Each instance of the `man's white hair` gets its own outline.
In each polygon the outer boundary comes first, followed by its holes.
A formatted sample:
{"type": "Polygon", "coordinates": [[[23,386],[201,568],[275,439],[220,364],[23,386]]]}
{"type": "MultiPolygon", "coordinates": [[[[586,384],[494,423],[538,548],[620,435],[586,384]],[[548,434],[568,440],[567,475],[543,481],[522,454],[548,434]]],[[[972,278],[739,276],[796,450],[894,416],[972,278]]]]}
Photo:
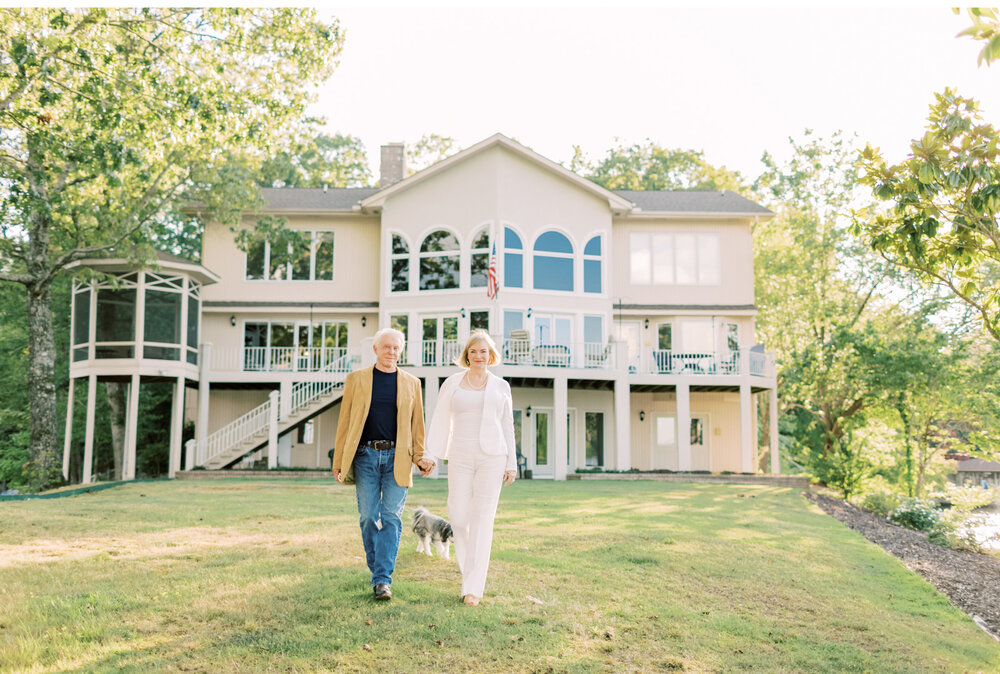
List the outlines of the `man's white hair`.
{"type": "Polygon", "coordinates": [[[377,347],[384,337],[391,336],[397,339],[402,347],[405,345],[405,335],[399,330],[392,328],[383,328],[375,333],[373,344],[377,347]]]}

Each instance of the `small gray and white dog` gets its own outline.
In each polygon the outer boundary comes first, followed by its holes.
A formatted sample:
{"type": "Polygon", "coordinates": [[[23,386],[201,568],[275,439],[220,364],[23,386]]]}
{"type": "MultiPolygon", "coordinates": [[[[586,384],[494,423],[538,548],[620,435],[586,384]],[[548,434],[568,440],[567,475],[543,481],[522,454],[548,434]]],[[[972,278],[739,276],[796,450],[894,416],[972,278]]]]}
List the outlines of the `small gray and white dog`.
{"type": "Polygon", "coordinates": [[[424,506],[419,506],[414,510],[412,529],[418,537],[417,552],[424,552],[429,556],[433,556],[431,546],[432,542],[442,558],[449,559],[449,543],[453,536],[452,527],[448,521],[431,513],[424,506]]]}

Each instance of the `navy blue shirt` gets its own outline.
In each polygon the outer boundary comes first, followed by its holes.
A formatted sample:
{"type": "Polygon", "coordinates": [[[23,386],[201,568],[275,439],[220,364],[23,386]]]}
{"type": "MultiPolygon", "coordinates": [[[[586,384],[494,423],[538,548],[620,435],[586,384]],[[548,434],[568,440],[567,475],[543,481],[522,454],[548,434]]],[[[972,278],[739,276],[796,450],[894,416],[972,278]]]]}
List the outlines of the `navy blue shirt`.
{"type": "Polygon", "coordinates": [[[385,373],[374,367],[373,371],[372,394],[370,407],[360,440],[362,444],[372,440],[386,440],[395,441],[397,428],[397,407],[396,403],[397,387],[397,372],[385,373]]]}

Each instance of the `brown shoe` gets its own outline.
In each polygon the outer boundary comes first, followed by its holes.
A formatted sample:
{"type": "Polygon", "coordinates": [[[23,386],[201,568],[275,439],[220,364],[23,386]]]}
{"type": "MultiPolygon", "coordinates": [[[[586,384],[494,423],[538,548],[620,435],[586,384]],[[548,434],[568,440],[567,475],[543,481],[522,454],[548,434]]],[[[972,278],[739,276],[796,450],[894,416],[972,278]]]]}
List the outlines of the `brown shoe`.
{"type": "Polygon", "coordinates": [[[382,601],[391,600],[392,596],[390,585],[386,584],[377,584],[374,588],[374,599],[377,601],[382,601]]]}

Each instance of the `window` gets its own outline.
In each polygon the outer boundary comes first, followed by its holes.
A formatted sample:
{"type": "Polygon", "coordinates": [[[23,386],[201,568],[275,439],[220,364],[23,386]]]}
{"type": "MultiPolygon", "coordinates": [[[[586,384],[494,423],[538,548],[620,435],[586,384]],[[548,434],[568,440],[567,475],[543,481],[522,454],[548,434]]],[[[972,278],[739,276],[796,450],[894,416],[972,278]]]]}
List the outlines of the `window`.
{"type": "Polygon", "coordinates": [[[602,344],[604,340],[603,335],[603,316],[584,316],[584,342],[588,344],[602,344]]]}
{"type": "Polygon", "coordinates": [[[543,466],[548,463],[548,415],[545,413],[536,413],[535,464],[543,466]]]}
{"type": "MultiPolygon", "coordinates": [[[[98,291],[97,298],[96,342],[135,342],[135,312],[136,288],[116,289],[107,289],[103,288],[98,291]]],[[[130,345],[108,345],[98,347],[95,352],[97,358],[134,358],[134,346],[130,345]]]]}
{"type": "Polygon", "coordinates": [[[245,280],[319,280],[332,281],[334,265],[334,231],[300,231],[301,240],[290,244],[282,251],[280,245],[273,248],[269,242],[262,241],[251,243],[246,255],[245,280]]]}
{"type": "Polygon", "coordinates": [[[505,249],[504,262],[504,286],[511,288],[523,288],[523,246],[520,238],[510,227],[504,227],[504,245],[505,249]]]}
{"type": "Polygon", "coordinates": [[[522,311],[516,311],[504,310],[503,317],[504,324],[503,329],[505,338],[509,338],[511,330],[520,330],[524,329],[524,319],[522,311]]]}
{"type": "Polygon", "coordinates": [[[718,234],[697,234],[681,233],[673,234],[632,232],[630,236],[630,280],[633,285],[717,285],[721,282],[719,238],[718,234]]]}
{"type": "Polygon", "coordinates": [[[403,333],[405,342],[408,338],[408,315],[402,314],[404,315],[394,315],[390,316],[390,327],[403,333]]]}
{"type": "Polygon", "coordinates": [[[450,289],[459,287],[459,244],[457,238],[451,233],[445,230],[438,230],[429,234],[423,241],[420,248],[420,290],[450,289]]]}
{"type": "Polygon", "coordinates": [[[603,466],[604,462],[604,414],[600,412],[587,412],[585,415],[585,466],[603,466]]]}
{"type": "Polygon", "coordinates": [[[559,232],[549,231],[539,236],[534,245],[533,268],[534,288],[540,290],[574,291],[573,269],[573,249],[569,239],[559,232]]]}
{"type": "Polygon", "coordinates": [[[490,253],[489,244],[489,237],[487,228],[483,228],[474,238],[472,246],[470,283],[470,287],[486,287],[490,253]]]}
{"type": "Polygon", "coordinates": [[[571,345],[572,329],[572,320],[569,316],[551,315],[534,315],[534,343],[540,345],[560,345],[568,347],[571,345]]]}
{"type": "Polygon", "coordinates": [[[700,418],[695,418],[691,418],[690,431],[690,444],[693,446],[700,446],[704,444],[704,420],[700,418]]]}
{"type": "Polygon", "coordinates": [[[297,442],[300,444],[311,445],[314,441],[314,421],[310,420],[303,423],[298,429],[298,437],[297,442]]]}
{"type": "Polygon", "coordinates": [[[145,292],[144,337],[144,357],[149,358],[175,360],[179,359],[179,349],[161,346],[150,346],[149,343],[172,344],[177,346],[181,342],[180,330],[182,297],[180,293],[172,292],[166,292],[147,288],[145,292]]]}
{"type": "Polygon", "coordinates": [[[734,323],[725,323],[726,349],[731,352],[739,350],[739,331],[738,324],[734,323]]]}
{"type": "Polygon", "coordinates": [[[90,306],[91,290],[87,288],[76,293],[74,297],[73,326],[73,345],[86,344],[89,340],[90,312],[90,306]]]}
{"type": "Polygon", "coordinates": [[[587,242],[584,248],[583,268],[584,284],[584,293],[602,293],[602,287],[601,236],[595,236],[587,242]]]}
{"type": "Polygon", "coordinates": [[[472,311],[470,314],[470,330],[482,329],[488,331],[489,331],[489,311],[472,311]]]}
{"type": "Polygon", "coordinates": [[[329,348],[346,349],[348,345],[348,322],[326,322],[323,324],[322,347],[329,348]]]}
{"type": "Polygon", "coordinates": [[[392,240],[391,263],[392,272],[391,283],[391,292],[403,292],[409,290],[409,272],[410,270],[409,247],[406,241],[398,234],[392,234],[392,240]]]}
{"type": "Polygon", "coordinates": [[[663,350],[672,350],[672,324],[668,323],[662,323],[657,326],[657,339],[658,349],[663,350]]]}

